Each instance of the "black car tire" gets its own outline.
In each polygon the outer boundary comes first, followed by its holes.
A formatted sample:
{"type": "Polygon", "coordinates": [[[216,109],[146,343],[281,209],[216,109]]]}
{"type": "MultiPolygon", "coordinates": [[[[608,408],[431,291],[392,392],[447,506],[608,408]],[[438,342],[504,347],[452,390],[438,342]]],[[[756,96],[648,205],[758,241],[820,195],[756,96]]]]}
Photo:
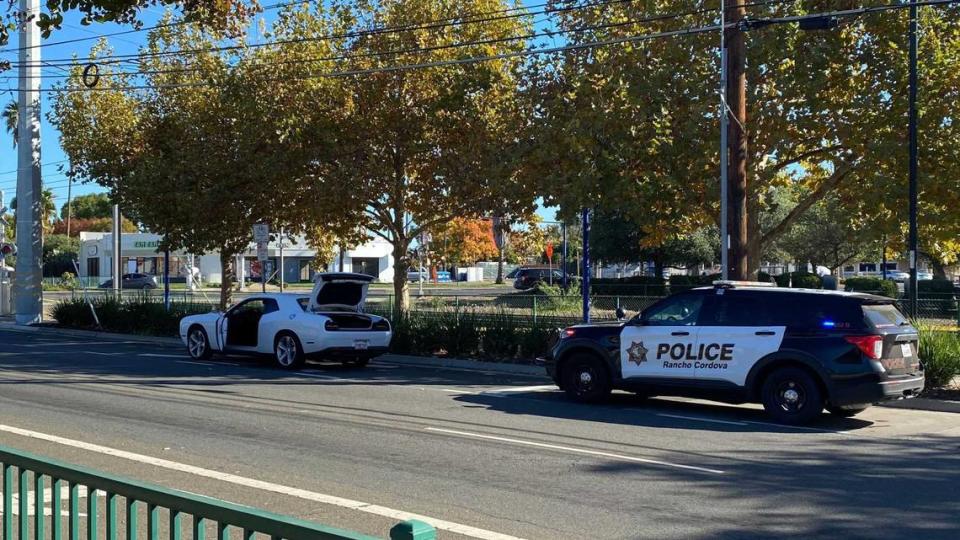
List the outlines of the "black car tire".
{"type": "Polygon", "coordinates": [[[562,367],[564,390],[569,398],[577,402],[592,403],[602,401],[611,393],[611,383],[609,374],[599,357],[586,353],[577,353],[564,363],[562,367]]]}
{"type": "Polygon", "coordinates": [[[862,405],[844,406],[827,406],[827,410],[832,414],[840,417],[849,418],[854,416],[866,410],[871,405],[867,404],[860,404],[862,405]]]}
{"type": "Polygon", "coordinates": [[[809,423],[822,413],[824,406],[824,398],[816,381],[806,370],[794,367],[784,367],[775,370],[765,378],[761,391],[762,404],[767,414],[776,422],[791,425],[801,425],[809,423]]]}
{"type": "Polygon", "coordinates": [[[207,335],[204,329],[199,326],[193,326],[188,331],[187,340],[188,353],[192,359],[201,360],[206,360],[210,358],[213,352],[207,335]]]}
{"type": "Polygon", "coordinates": [[[284,331],[278,334],[274,341],[274,360],[277,367],[287,370],[296,370],[301,368],[305,362],[305,356],[300,342],[296,335],[291,332],[284,331]]]}

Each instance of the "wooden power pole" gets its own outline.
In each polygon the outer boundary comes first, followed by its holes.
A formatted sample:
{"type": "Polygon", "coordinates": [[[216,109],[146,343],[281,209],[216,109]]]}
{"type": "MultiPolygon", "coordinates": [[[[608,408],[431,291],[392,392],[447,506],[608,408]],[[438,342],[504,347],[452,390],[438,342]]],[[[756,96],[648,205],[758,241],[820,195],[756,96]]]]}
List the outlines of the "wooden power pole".
{"type": "Polygon", "coordinates": [[[728,172],[729,189],[728,210],[728,229],[730,237],[729,278],[735,280],[743,280],[748,278],[747,215],[747,158],[748,144],[746,130],[746,77],[745,70],[746,52],[745,33],[739,25],[746,16],[746,7],[743,0],[724,0],[725,20],[734,26],[726,31],[727,62],[724,68],[727,76],[726,99],[733,121],[728,124],[728,145],[729,149],[728,172]]]}

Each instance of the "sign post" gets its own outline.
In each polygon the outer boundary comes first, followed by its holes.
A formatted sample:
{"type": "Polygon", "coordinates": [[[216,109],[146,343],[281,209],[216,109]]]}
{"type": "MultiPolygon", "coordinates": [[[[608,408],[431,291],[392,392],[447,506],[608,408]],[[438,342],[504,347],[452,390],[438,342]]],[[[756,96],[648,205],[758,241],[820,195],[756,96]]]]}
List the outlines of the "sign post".
{"type": "Polygon", "coordinates": [[[552,242],[548,242],[546,246],[546,255],[548,259],[549,278],[549,282],[552,286],[553,283],[552,262],[553,252],[554,254],[554,248],[552,242]]]}
{"type": "Polygon", "coordinates": [[[260,272],[262,291],[264,294],[266,291],[266,286],[267,276],[265,263],[268,258],[268,246],[270,230],[269,225],[265,223],[253,224],[253,237],[257,247],[257,260],[259,261],[261,270],[260,272]]]}

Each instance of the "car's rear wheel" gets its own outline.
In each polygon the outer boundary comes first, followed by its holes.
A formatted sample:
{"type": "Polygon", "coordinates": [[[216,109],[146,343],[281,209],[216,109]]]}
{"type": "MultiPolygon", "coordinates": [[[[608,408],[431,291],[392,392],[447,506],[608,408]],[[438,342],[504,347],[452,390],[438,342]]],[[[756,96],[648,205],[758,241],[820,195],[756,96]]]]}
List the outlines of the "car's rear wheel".
{"type": "Polygon", "coordinates": [[[283,369],[292,370],[301,368],[305,361],[305,356],[301,345],[296,336],[289,332],[285,332],[278,335],[275,340],[274,349],[274,357],[276,365],[283,369]]]}
{"type": "Polygon", "coordinates": [[[785,367],[777,369],[769,374],[764,381],[761,392],[762,403],[767,414],[777,422],[792,425],[799,425],[808,423],[820,415],[824,407],[824,398],[819,386],[812,376],[805,370],[794,367],[785,367]]]}
{"type": "Polygon", "coordinates": [[[191,358],[201,360],[209,359],[212,355],[212,349],[210,345],[209,340],[205,331],[202,327],[194,326],[189,329],[187,337],[187,343],[188,353],[191,358]]]}
{"type": "Polygon", "coordinates": [[[852,417],[866,410],[871,405],[867,404],[857,404],[859,405],[847,406],[828,406],[827,409],[831,414],[846,418],[852,417]]]}
{"type": "Polygon", "coordinates": [[[562,367],[564,384],[564,390],[569,398],[579,402],[597,402],[606,398],[611,393],[611,383],[609,374],[599,358],[593,355],[584,353],[574,354],[562,367]]]}

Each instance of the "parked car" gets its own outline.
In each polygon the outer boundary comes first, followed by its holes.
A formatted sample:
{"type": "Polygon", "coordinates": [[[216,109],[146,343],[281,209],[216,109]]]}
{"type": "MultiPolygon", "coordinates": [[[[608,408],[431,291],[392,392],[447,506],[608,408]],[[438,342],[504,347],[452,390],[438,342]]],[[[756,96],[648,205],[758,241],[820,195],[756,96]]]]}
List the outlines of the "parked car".
{"type": "Polygon", "coordinates": [[[215,312],[185,317],[180,321],[179,334],[191,357],[198,359],[208,359],[215,352],[272,356],[277,366],[284,369],[298,369],[309,358],[335,359],[352,366],[365,366],[370,359],[387,352],[392,336],[391,324],[382,317],[363,313],[362,309],[372,277],[364,274],[344,273],[321,273],[316,276],[313,290],[309,296],[294,294],[259,294],[250,296],[223,313],[215,312]]]}
{"type": "MultiPolygon", "coordinates": [[[[142,289],[140,290],[155,289],[159,286],[156,276],[140,273],[122,274],[121,281],[121,289],[142,289]]],[[[99,288],[106,289],[113,288],[113,280],[109,279],[99,285],[99,288]]]]}
{"type": "Polygon", "coordinates": [[[934,278],[933,274],[928,272],[918,272],[917,275],[917,279],[920,280],[933,280],[934,278]]]}
{"type": "Polygon", "coordinates": [[[559,285],[562,281],[562,272],[556,269],[540,268],[523,268],[517,272],[514,282],[514,288],[521,290],[529,289],[540,283],[550,283],[552,274],[552,282],[559,285]]]}
{"type": "Polygon", "coordinates": [[[887,271],[887,278],[896,282],[905,282],[909,280],[909,272],[897,271],[887,271]]]}
{"type": "Polygon", "coordinates": [[[573,400],[588,402],[604,400],[612,389],[623,389],[644,396],[687,396],[736,403],[759,402],[774,420],[788,424],[806,424],[819,416],[824,408],[835,415],[849,418],[877,402],[913,397],[923,390],[925,377],[918,355],[918,332],[890,298],[861,293],[771,287],[767,283],[717,282],[715,286],[693,289],[662,299],[626,322],[576,325],[564,330],[544,361],[548,374],[573,400]]]}

